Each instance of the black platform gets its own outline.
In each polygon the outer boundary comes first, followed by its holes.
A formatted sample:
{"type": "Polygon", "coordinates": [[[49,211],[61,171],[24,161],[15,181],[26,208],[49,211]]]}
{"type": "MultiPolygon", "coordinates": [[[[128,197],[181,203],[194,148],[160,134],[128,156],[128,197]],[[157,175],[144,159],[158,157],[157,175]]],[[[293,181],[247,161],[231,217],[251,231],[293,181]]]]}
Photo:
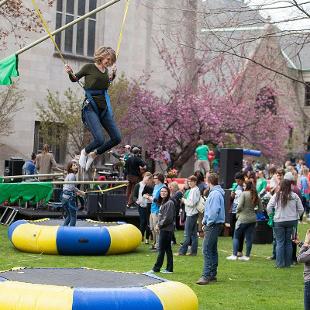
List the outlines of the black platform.
{"type": "MultiPolygon", "coordinates": [[[[124,215],[122,214],[117,214],[109,213],[105,214],[99,213],[91,215],[86,211],[78,211],[77,214],[78,219],[90,219],[102,221],[122,221],[133,224],[138,226],[139,220],[139,214],[137,208],[127,208],[124,215]]],[[[63,219],[63,212],[58,210],[51,210],[47,208],[28,208],[16,206],[11,206],[9,207],[19,211],[18,212],[14,220],[22,219],[31,220],[35,220],[44,218],[57,219],[63,219]]],[[[6,206],[0,206],[0,214],[2,214],[6,206]]]]}
{"type": "Polygon", "coordinates": [[[31,269],[26,268],[22,269],[0,272],[0,280],[3,278],[10,281],[16,281],[37,284],[59,285],[61,286],[94,288],[98,287],[109,288],[135,287],[144,286],[160,283],[164,281],[157,277],[152,277],[149,275],[134,273],[117,272],[111,271],[96,270],[84,268],[37,268],[31,269]]]}

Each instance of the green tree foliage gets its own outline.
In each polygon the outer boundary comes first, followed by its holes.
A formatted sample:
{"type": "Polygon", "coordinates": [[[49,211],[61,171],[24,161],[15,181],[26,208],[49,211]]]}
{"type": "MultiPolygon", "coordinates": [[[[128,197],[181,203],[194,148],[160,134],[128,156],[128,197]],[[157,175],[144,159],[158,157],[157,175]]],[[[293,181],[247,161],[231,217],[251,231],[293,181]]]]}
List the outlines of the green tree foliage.
{"type": "MultiPolygon", "coordinates": [[[[46,99],[47,103],[37,103],[38,112],[37,112],[40,123],[40,133],[45,143],[52,145],[66,145],[66,153],[71,156],[78,152],[88,143],[91,138],[90,134],[82,122],[81,117],[81,107],[83,100],[83,96],[75,94],[69,87],[62,96],[57,92],[53,92],[49,90],[46,99]]],[[[123,74],[114,82],[113,82],[109,90],[110,97],[115,119],[117,123],[120,122],[124,115],[126,114],[132,95],[130,84],[123,74]]]]}
{"type": "Polygon", "coordinates": [[[115,81],[114,81],[109,89],[109,94],[111,99],[111,103],[113,110],[114,116],[117,123],[121,122],[122,119],[127,112],[128,108],[131,98],[133,95],[133,91],[130,84],[129,80],[127,79],[123,73],[122,73],[120,77],[115,81]]]}
{"type": "Polygon", "coordinates": [[[42,135],[44,142],[53,145],[66,145],[66,153],[72,156],[82,148],[84,136],[84,126],[81,120],[81,106],[83,99],[80,95],[76,95],[70,88],[64,92],[64,96],[61,97],[58,92],[53,93],[49,90],[46,98],[47,104],[36,103],[38,109],[37,113],[40,121],[40,134],[42,135]]]}

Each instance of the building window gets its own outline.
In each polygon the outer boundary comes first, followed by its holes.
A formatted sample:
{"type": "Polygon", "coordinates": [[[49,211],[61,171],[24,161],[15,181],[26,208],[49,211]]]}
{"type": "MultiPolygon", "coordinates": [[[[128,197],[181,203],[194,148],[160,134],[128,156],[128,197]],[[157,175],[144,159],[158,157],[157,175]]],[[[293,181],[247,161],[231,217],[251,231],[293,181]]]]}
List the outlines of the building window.
{"type": "MultiPolygon", "coordinates": [[[[56,42],[62,51],[67,54],[71,54],[81,56],[93,57],[94,53],[95,43],[96,15],[92,15],[92,16],[57,34],[55,38],[56,42]]],[[[57,0],[56,9],[56,29],[74,20],[88,12],[94,10],[97,5],[97,0],[57,0]]]]}
{"type": "Polygon", "coordinates": [[[40,153],[43,148],[44,143],[45,144],[49,144],[50,148],[51,153],[52,152],[57,163],[64,163],[65,160],[66,144],[62,143],[56,143],[56,141],[61,141],[60,137],[60,133],[63,132],[64,128],[59,124],[57,124],[53,123],[48,129],[48,134],[47,136],[56,138],[52,141],[48,141],[44,138],[44,134],[41,129],[40,126],[40,122],[36,120],[35,124],[34,137],[34,146],[33,150],[36,154],[40,153]]]}
{"type": "Polygon", "coordinates": [[[310,82],[306,82],[305,85],[305,106],[310,106],[310,82]]]}

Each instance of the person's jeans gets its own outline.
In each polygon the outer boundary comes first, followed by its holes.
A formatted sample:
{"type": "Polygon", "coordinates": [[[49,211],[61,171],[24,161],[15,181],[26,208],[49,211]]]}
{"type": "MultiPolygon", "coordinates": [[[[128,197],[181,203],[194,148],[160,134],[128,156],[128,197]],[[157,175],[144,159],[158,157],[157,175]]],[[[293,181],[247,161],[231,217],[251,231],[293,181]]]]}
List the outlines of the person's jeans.
{"type": "Polygon", "coordinates": [[[272,257],[274,259],[276,259],[276,237],[274,229],[274,227],[272,227],[273,233],[273,243],[272,241],[273,246],[272,257]]]}
{"type": "Polygon", "coordinates": [[[90,104],[89,104],[83,108],[82,113],[82,117],[85,124],[90,131],[94,139],[90,144],[85,147],[86,154],[92,151],[97,150],[97,154],[102,154],[113,147],[117,145],[121,142],[121,135],[119,130],[115,122],[112,112],[107,109],[103,110],[99,109],[98,114],[94,111],[90,104]],[[102,127],[106,130],[111,140],[106,141],[103,132],[102,127]]]}
{"type": "Polygon", "coordinates": [[[277,222],[274,222],[274,230],[276,238],[276,263],[277,267],[289,267],[292,263],[292,243],[291,239],[293,231],[293,229],[297,224],[297,220],[293,221],[277,222]]]}
{"type": "Polygon", "coordinates": [[[77,215],[77,211],[76,198],[77,197],[73,196],[68,199],[63,198],[62,201],[62,206],[65,212],[65,220],[63,226],[74,226],[76,225],[77,215]]]}
{"type": "Polygon", "coordinates": [[[215,224],[213,225],[204,227],[204,231],[203,250],[202,250],[204,258],[204,263],[203,272],[202,276],[207,279],[208,278],[216,277],[217,273],[218,261],[218,250],[217,248],[218,236],[220,232],[222,225],[223,224],[215,224]]]}
{"type": "Polygon", "coordinates": [[[197,228],[197,224],[198,214],[194,214],[196,215],[188,216],[186,217],[184,233],[185,240],[179,250],[179,254],[184,255],[185,255],[187,251],[190,244],[191,242],[191,254],[197,254],[198,244],[197,228]]]}
{"type": "MultiPolygon", "coordinates": [[[[235,225],[237,220],[236,215],[236,213],[230,213],[230,232],[233,240],[234,237],[235,227],[235,225]]],[[[240,254],[243,250],[244,238],[244,234],[239,234],[239,243],[238,252],[240,252],[240,254]]]]}
{"type": "Polygon", "coordinates": [[[166,270],[173,272],[173,258],[171,244],[172,237],[172,233],[171,231],[167,231],[161,230],[159,234],[159,251],[157,259],[152,271],[159,272],[162,266],[164,261],[164,256],[166,252],[167,255],[167,265],[166,270]]]}
{"type": "Polygon", "coordinates": [[[140,229],[142,236],[143,239],[144,237],[144,235],[148,227],[148,219],[147,221],[148,215],[147,209],[148,208],[139,206],[138,209],[139,215],[140,229]]]}
{"type": "Polygon", "coordinates": [[[310,310],[310,281],[308,281],[304,283],[304,310],[310,310]]]}
{"type": "Polygon", "coordinates": [[[234,233],[233,244],[233,254],[237,256],[237,254],[240,244],[239,246],[241,236],[245,236],[246,242],[246,256],[250,256],[251,251],[253,242],[253,237],[256,223],[242,223],[235,229],[234,233]]]}

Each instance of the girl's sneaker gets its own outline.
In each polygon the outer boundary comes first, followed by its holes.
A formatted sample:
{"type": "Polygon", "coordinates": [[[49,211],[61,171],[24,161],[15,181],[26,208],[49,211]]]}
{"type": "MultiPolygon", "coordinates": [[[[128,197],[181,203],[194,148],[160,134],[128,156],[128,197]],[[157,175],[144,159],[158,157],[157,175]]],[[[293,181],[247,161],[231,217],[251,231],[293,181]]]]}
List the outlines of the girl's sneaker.
{"type": "Polygon", "coordinates": [[[249,261],[250,259],[251,258],[247,256],[246,256],[239,257],[239,260],[244,261],[249,261]]]}
{"type": "Polygon", "coordinates": [[[174,272],[170,271],[169,271],[165,269],[160,271],[160,272],[164,274],[171,274],[174,272]]]}
{"type": "Polygon", "coordinates": [[[87,157],[87,155],[84,148],[81,152],[79,160],[79,164],[81,168],[85,169],[86,167],[87,157]]]}
{"type": "MultiPolygon", "coordinates": [[[[236,255],[232,255],[225,258],[228,260],[232,260],[233,261],[237,260],[238,257],[236,255]]],[[[239,259],[240,259],[240,258],[239,257],[239,259]]]]}
{"type": "Polygon", "coordinates": [[[91,152],[87,158],[86,167],[85,165],[85,170],[88,171],[94,160],[96,156],[96,153],[95,152],[91,152]]]}

